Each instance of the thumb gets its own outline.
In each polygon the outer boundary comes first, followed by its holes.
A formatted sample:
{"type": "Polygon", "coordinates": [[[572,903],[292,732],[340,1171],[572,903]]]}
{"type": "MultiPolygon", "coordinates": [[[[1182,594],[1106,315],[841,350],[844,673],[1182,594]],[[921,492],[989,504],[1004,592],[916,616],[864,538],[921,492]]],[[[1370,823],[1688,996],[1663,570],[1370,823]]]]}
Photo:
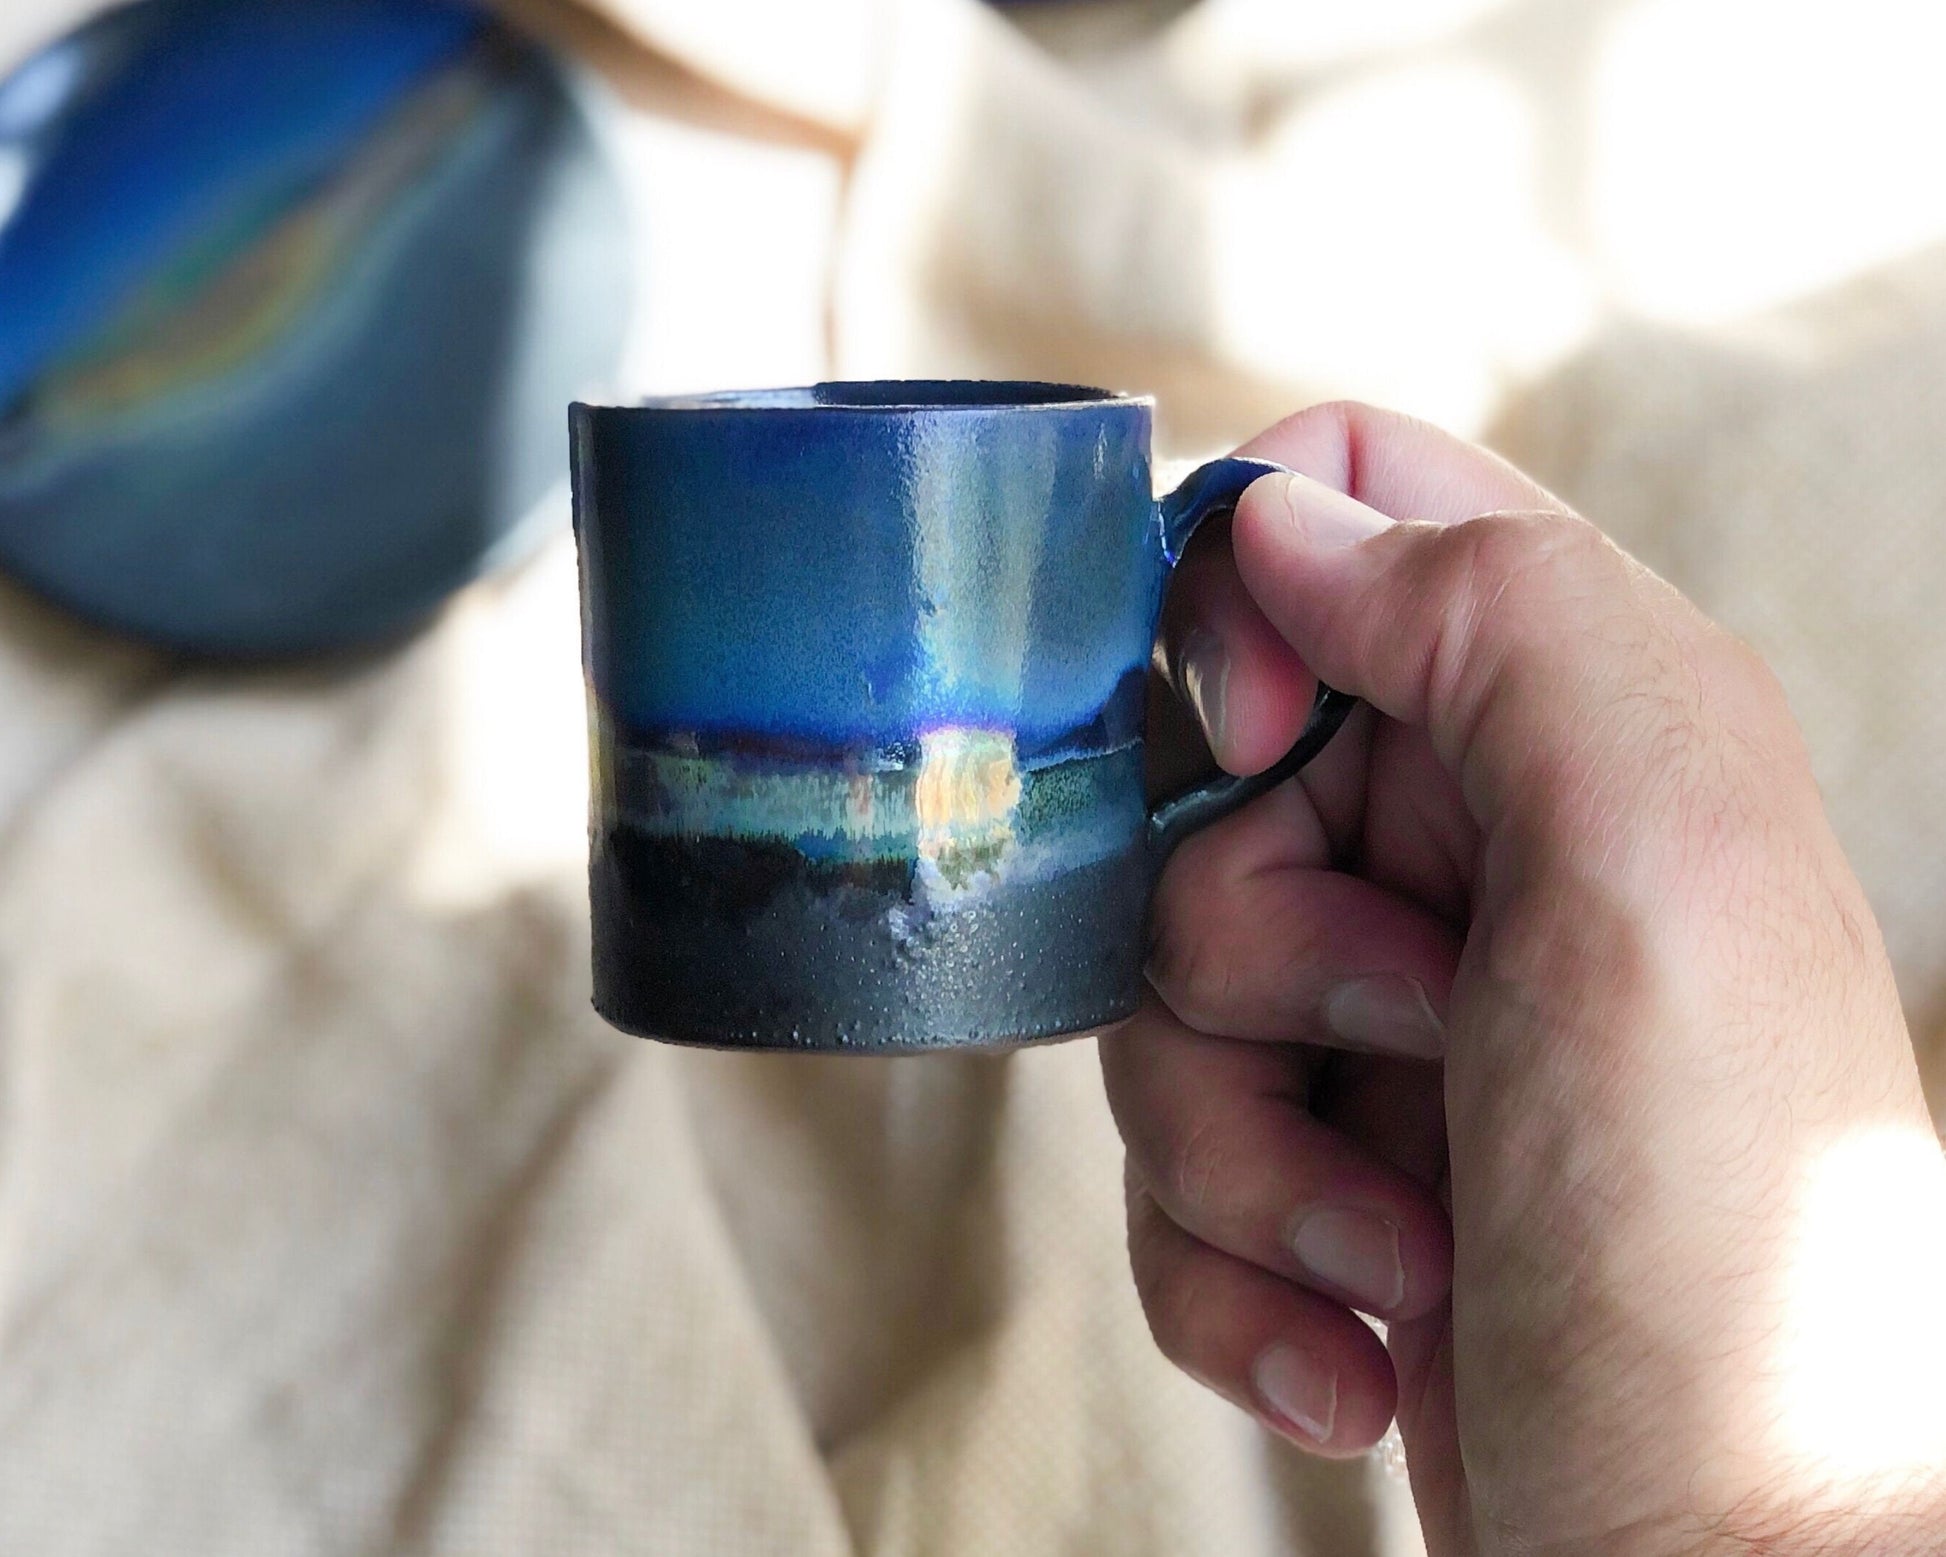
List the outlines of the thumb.
{"type": "Polygon", "coordinates": [[[1251,486],[1237,508],[1232,541],[1240,577],[1270,621],[1323,681],[1368,701],[1390,718],[1425,729],[1443,766],[1457,779],[1477,822],[1489,827],[1511,807],[1573,795],[1596,802],[1617,776],[1636,778],[1686,745],[1670,738],[1753,691],[1765,676],[1753,655],[1585,521],[1559,507],[1494,513],[1452,524],[1396,521],[1355,499],[1303,475],[1270,475],[1251,486]]]}

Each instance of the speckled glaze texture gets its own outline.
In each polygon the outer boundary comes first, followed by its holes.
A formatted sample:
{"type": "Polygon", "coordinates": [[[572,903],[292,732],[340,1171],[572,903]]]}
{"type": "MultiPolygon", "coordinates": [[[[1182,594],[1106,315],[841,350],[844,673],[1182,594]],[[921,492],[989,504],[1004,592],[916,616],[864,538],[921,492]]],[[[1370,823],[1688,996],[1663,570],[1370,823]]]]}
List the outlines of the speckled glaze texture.
{"type": "MultiPolygon", "coordinates": [[[[1144,923],[1155,868],[1177,837],[1292,771],[1207,786],[1150,819],[1143,802],[1142,690],[1165,578],[1187,535],[1268,466],[1218,461],[1160,507],[1151,497],[1149,402],[1070,386],[1006,383],[869,383],[572,409],[571,444],[592,742],[591,884],[596,1008],[622,1029],[675,1041],[744,1047],[881,1050],[1024,1041],[1086,1030],[1127,1016],[1139,1004],[1144,923]]],[[[1322,702],[1308,737],[1314,751],[1343,713],[1322,702]]]]}

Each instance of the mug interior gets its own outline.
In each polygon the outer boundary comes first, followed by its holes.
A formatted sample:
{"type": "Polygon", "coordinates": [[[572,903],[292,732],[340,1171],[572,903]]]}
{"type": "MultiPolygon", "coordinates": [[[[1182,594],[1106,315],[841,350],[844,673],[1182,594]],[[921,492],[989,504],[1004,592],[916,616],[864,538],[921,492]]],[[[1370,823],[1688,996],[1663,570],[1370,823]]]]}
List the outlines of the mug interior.
{"type": "Polygon", "coordinates": [[[649,410],[794,409],[830,408],[864,410],[927,411],[1021,409],[1109,403],[1146,404],[1149,397],[1133,396],[1098,387],[1035,381],[937,380],[884,380],[876,381],[837,381],[797,387],[728,391],[646,398],[635,404],[649,410]]]}

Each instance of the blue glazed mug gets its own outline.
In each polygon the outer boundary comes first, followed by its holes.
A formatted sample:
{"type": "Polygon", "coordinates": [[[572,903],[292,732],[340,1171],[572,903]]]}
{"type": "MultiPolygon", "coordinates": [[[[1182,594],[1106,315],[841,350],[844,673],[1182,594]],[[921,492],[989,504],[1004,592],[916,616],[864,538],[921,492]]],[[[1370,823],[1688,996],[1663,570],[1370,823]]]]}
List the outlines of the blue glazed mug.
{"type": "Polygon", "coordinates": [[[1284,781],[1324,746],[1351,702],[1322,686],[1301,740],[1279,764],[1252,778],[1220,777],[1149,812],[1143,795],[1145,679],[1167,576],[1192,533],[1274,465],[1235,457],[1206,464],[1159,504],[1151,495],[1150,400],[1039,382],[872,382],[571,408],[571,457],[592,737],[591,886],[595,1007],[618,1028],[678,1042],[734,1047],[880,1051],[1011,1043],[1086,1031],[1129,1016],[1140,1003],[1146,910],[1159,866],[1180,838],[1284,781]]]}

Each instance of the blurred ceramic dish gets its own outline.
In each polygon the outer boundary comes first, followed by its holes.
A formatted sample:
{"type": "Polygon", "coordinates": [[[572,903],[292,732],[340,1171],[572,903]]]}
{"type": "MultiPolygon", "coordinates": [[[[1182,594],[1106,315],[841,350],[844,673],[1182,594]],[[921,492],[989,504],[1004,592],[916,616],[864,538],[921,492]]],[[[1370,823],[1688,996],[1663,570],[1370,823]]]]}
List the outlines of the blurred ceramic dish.
{"type": "Polygon", "coordinates": [[[622,203],[576,95],[545,51],[470,7],[430,0],[150,0],[107,14],[31,59],[0,85],[0,569],[99,624],[191,651],[232,655],[282,654],[354,644],[405,630],[457,587],[525,543],[542,499],[566,475],[560,432],[566,402],[612,369],[628,295],[622,203]]]}

